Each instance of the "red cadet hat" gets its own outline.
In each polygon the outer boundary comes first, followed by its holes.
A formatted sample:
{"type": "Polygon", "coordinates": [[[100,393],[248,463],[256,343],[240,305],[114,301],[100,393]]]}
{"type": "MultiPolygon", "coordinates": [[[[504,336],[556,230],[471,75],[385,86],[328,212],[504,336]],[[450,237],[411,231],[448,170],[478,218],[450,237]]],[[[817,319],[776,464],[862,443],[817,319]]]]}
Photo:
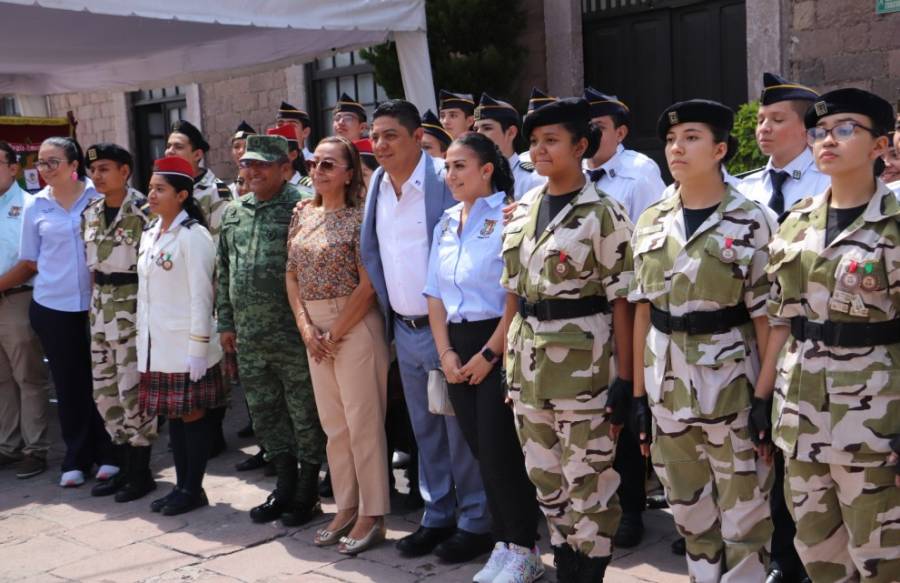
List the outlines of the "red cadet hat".
{"type": "Polygon", "coordinates": [[[191,180],[195,177],[192,165],[186,160],[182,158],[173,156],[169,156],[155,160],[153,173],[183,176],[191,180]]]}
{"type": "Polygon", "coordinates": [[[266,133],[271,136],[280,136],[291,142],[300,143],[296,131],[296,127],[290,124],[268,129],[266,133]]]}

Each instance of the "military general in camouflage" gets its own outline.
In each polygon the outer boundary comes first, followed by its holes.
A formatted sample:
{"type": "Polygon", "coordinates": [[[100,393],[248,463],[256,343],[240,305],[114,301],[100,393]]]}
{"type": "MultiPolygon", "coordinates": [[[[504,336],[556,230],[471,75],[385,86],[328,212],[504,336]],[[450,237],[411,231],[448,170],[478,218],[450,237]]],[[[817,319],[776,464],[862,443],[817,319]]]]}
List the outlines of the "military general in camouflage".
{"type": "Polygon", "coordinates": [[[239,163],[247,171],[251,192],[230,203],[224,213],[218,255],[217,292],[218,328],[225,351],[237,351],[240,373],[257,436],[277,471],[277,488],[267,501],[250,512],[253,521],[266,522],[281,517],[285,524],[296,525],[308,521],[319,511],[317,490],[318,474],[324,455],[324,437],[317,415],[305,349],[286,295],[287,236],[293,209],[301,197],[299,192],[285,180],[290,165],[286,140],[279,136],[248,136],[247,150],[239,163]],[[299,479],[297,469],[298,458],[302,464],[299,479]]]}
{"type": "Polygon", "coordinates": [[[893,111],[886,101],[860,89],[843,89],[824,94],[812,106],[804,118],[817,167],[831,178],[831,188],[794,204],[772,241],[768,272],[775,278],[768,307],[774,329],[756,395],[764,399],[774,386],[774,441],[787,458],[785,492],[797,526],[796,547],[810,577],[815,583],[860,581],[870,583],[897,582],[900,571],[900,482],[896,482],[891,442],[900,436],[900,204],[883,182],[873,176],[873,164],[888,145],[886,136],[893,123],[893,111]]]}
{"type": "Polygon", "coordinates": [[[547,186],[531,189],[521,200],[504,232],[502,285],[517,297],[518,309],[508,332],[507,377],[529,477],[536,487],[539,504],[547,520],[560,581],[601,582],[612,553],[612,541],[621,513],[616,493],[620,480],[613,468],[615,443],[606,409],[613,385],[630,395],[631,364],[630,351],[632,321],[626,297],[632,274],[630,244],[632,228],[625,209],[586,181],[581,171],[581,158],[596,149],[597,135],[589,130],[587,102],[570,98],[545,105],[524,119],[524,134],[531,139],[531,157],[538,173],[548,178],[547,186]],[[613,319],[620,323],[614,334],[613,319]]]}
{"type": "Polygon", "coordinates": [[[142,413],[139,408],[138,389],[136,309],[138,286],[136,267],[140,238],[149,218],[146,200],[141,193],[127,186],[133,163],[130,153],[117,145],[105,143],[88,148],[85,155],[87,168],[96,187],[104,196],[93,201],[85,210],[82,217],[82,230],[85,243],[87,264],[93,275],[93,284],[90,311],[91,345],[94,401],[117,450],[120,472],[109,480],[98,483],[92,491],[93,495],[101,496],[115,494],[117,502],[125,502],[139,498],[156,487],[149,469],[150,447],[157,434],[156,418],[142,413]]]}
{"type": "Polygon", "coordinates": [[[661,116],[657,131],[666,144],[665,155],[678,185],[674,194],[648,207],[640,217],[633,233],[634,277],[628,300],[638,303],[635,319],[635,362],[645,373],[635,384],[637,422],[646,454],[652,413],[652,459],[680,533],[685,537],[690,581],[700,583],[765,581],[772,528],[767,495],[771,484],[771,469],[756,456],[748,427],[751,398],[768,327],[766,311],[769,283],[766,273],[767,246],[776,223],[774,214],[762,205],[749,200],[724,181],[720,166],[735,152],[729,138],[734,113],[724,105],[704,100],[692,100],[671,105],[661,116]]]}

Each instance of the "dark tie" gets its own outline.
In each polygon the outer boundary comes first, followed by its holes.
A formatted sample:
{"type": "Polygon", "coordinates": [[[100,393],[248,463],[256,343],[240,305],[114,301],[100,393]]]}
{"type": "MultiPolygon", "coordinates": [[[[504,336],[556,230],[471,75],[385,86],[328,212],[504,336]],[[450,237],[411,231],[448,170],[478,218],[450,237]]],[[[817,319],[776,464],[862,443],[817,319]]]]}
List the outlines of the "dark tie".
{"type": "Polygon", "coordinates": [[[595,183],[602,179],[606,174],[606,170],[602,168],[598,169],[588,170],[588,174],[589,180],[593,183],[595,183]]]}
{"type": "Polygon", "coordinates": [[[785,200],[783,192],[783,186],[785,182],[790,176],[788,172],[771,169],[769,171],[772,188],[772,195],[768,205],[779,216],[785,211],[785,200]]]}

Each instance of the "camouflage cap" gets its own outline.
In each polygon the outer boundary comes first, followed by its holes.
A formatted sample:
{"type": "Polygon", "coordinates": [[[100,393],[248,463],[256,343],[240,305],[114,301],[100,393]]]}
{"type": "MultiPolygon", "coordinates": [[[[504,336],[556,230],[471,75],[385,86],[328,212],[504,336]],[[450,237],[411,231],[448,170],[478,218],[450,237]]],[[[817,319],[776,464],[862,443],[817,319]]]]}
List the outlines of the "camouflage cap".
{"type": "Polygon", "coordinates": [[[252,135],[247,137],[246,151],[240,160],[254,160],[268,162],[276,162],[288,159],[288,142],[283,136],[261,135],[252,135]]]}

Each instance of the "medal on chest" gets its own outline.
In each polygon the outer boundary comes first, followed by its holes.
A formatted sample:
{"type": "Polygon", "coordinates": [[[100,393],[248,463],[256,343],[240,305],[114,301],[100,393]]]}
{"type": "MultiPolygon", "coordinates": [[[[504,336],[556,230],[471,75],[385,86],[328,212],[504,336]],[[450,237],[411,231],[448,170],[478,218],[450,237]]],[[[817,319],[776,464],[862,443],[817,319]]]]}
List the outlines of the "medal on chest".
{"type": "Polygon", "coordinates": [[[844,287],[848,289],[854,289],[860,284],[860,278],[858,272],[858,261],[851,261],[847,271],[841,278],[841,282],[844,287]]]}
{"type": "Polygon", "coordinates": [[[876,289],[878,285],[878,280],[874,272],[874,264],[870,263],[866,263],[863,269],[863,274],[861,280],[861,287],[866,291],[872,291],[876,289]]]}
{"type": "Polygon", "coordinates": [[[11,206],[8,212],[8,216],[9,218],[13,218],[18,217],[21,213],[22,206],[11,206]]]}
{"type": "Polygon", "coordinates": [[[569,255],[564,251],[559,251],[559,261],[555,269],[559,275],[563,275],[567,272],[568,268],[567,260],[569,255]]]}
{"type": "Polygon", "coordinates": [[[720,250],[720,256],[721,260],[726,263],[731,263],[736,260],[737,254],[733,246],[733,238],[726,237],[724,243],[724,247],[720,250]]]}
{"type": "Polygon", "coordinates": [[[171,253],[160,253],[157,257],[155,261],[156,265],[161,267],[165,270],[168,271],[172,269],[173,265],[171,258],[171,253]]]}

